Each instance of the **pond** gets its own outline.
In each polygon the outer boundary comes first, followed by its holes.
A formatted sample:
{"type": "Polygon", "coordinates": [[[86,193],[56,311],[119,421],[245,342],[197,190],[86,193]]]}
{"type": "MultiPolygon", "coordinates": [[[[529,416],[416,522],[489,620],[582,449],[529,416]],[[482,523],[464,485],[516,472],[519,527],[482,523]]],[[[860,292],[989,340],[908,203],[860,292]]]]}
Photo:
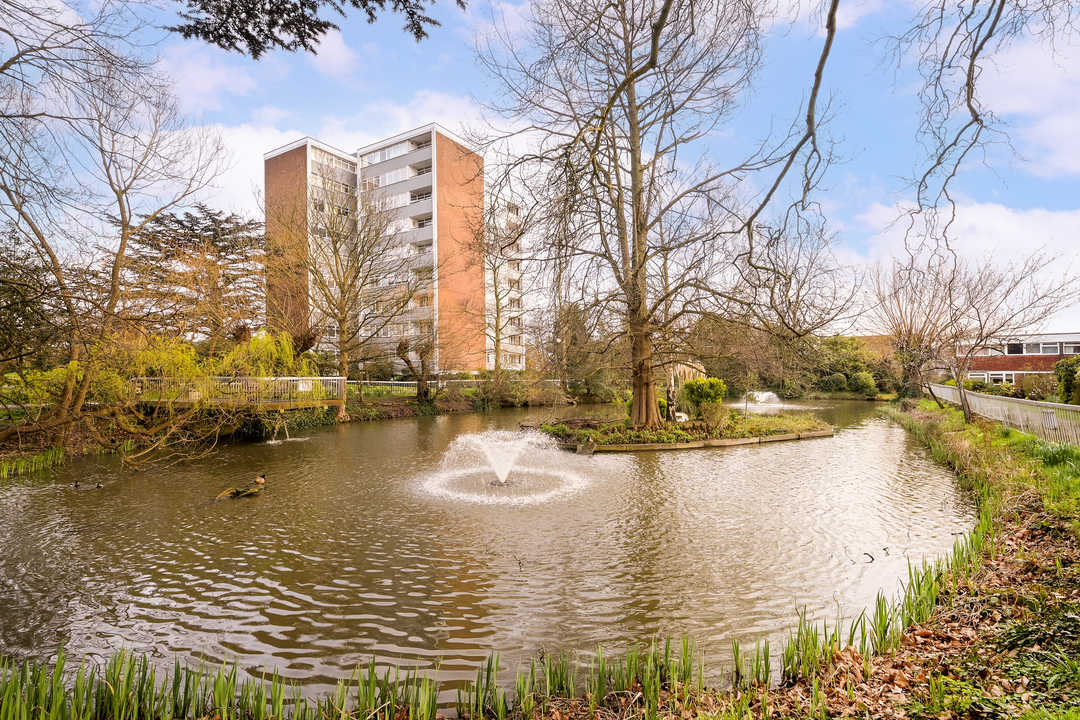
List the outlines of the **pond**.
{"type": "Polygon", "coordinates": [[[79,462],[57,474],[43,473],[0,483],[0,654],[47,657],[63,644],[75,655],[103,656],[123,646],[158,656],[236,660],[249,673],[271,667],[320,690],[372,656],[426,665],[441,657],[440,679],[451,681],[473,676],[476,664],[497,649],[510,666],[539,649],[589,651],[599,643],[616,652],[628,641],[685,632],[695,635],[711,668],[725,660],[732,636],[751,644],[760,636],[781,639],[803,606],[816,618],[857,615],[882,590],[894,594],[911,564],[944,554],[974,522],[974,508],[955,483],[902,429],[877,416],[874,403],[821,403],[820,415],[838,428],[834,438],[702,450],[578,456],[527,443],[503,488],[443,464],[448,448],[459,463],[465,436],[550,417],[551,410],[515,410],[374,422],[320,428],[274,442],[233,442],[206,458],[167,468],[120,473],[114,458],[79,462]],[[213,502],[229,486],[246,486],[262,472],[268,481],[258,497],[213,502]],[[544,492],[529,492],[528,469],[547,466],[544,492]]]}

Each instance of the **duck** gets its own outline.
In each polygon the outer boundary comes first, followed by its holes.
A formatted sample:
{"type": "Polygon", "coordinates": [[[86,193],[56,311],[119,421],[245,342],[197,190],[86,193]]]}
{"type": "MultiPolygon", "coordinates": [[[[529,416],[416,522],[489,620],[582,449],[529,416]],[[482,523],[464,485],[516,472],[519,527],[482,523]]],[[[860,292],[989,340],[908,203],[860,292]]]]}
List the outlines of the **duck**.
{"type": "Polygon", "coordinates": [[[104,487],[102,483],[100,482],[99,482],[94,485],[95,489],[100,489],[104,487]]]}
{"type": "Polygon", "coordinates": [[[80,482],[81,481],[77,480],[75,482],[70,484],[70,488],[71,487],[75,489],[79,489],[80,487],[80,482]]]}
{"type": "Polygon", "coordinates": [[[266,481],[266,476],[263,474],[257,476],[253,481],[252,479],[252,484],[260,486],[264,485],[266,481]]]}

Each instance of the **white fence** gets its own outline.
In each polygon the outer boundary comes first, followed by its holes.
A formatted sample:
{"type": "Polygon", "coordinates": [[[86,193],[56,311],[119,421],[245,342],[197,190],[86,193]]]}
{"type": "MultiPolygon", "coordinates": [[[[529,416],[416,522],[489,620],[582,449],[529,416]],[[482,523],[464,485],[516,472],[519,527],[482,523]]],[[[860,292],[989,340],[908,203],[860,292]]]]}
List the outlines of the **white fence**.
{"type": "Polygon", "coordinates": [[[133,399],[149,402],[158,401],[201,402],[247,404],[340,400],[345,399],[346,377],[217,377],[195,378],[143,377],[130,379],[129,386],[133,399]]]}
{"type": "MultiPolygon", "coordinates": [[[[1080,406],[987,395],[966,390],[965,394],[972,412],[1027,433],[1052,441],[1080,445],[1080,406]]],[[[931,383],[934,394],[944,400],[959,404],[960,398],[956,387],[931,383]]]]}

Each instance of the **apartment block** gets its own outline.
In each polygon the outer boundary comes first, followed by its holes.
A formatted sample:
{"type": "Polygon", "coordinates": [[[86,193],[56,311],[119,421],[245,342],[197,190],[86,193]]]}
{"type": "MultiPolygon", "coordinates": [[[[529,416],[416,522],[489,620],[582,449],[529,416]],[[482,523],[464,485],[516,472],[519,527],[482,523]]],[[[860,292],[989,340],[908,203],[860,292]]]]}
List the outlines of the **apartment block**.
{"type": "MultiPolygon", "coordinates": [[[[407,255],[409,278],[401,277],[403,264],[395,263],[397,276],[377,279],[380,286],[407,285],[412,297],[380,328],[378,340],[387,357],[400,366],[393,355],[401,339],[416,345],[428,342],[435,348],[431,358],[436,372],[475,371],[494,367],[493,329],[499,326],[502,366],[508,369],[524,369],[524,348],[520,333],[513,330],[521,327],[520,260],[510,255],[494,259],[477,252],[485,223],[483,159],[452,133],[434,123],[361,148],[351,154],[307,137],[264,155],[265,166],[267,235],[279,261],[268,266],[268,316],[273,324],[296,334],[307,323],[316,348],[333,350],[335,329],[322,323],[312,313],[311,279],[300,256],[306,251],[304,243],[274,241],[290,235],[310,238],[320,231],[319,214],[336,213],[345,217],[363,203],[372,203],[392,218],[386,231],[394,237],[393,255],[407,255]]],[[[370,308],[357,308],[358,318],[370,313],[370,308]]]]}

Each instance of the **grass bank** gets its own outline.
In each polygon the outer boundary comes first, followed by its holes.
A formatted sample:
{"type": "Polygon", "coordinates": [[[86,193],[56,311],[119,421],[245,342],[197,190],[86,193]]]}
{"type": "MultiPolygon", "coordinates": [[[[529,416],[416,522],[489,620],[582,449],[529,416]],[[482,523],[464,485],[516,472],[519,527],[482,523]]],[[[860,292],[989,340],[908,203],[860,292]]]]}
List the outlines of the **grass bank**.
{"type": "MultiPolygon", "coordinates": [[[[816,624],[802,616],[783,643],[743,648],[733,641],[722,687],[705,687],[705,662],[688,638],[628,648],[612,658],[604,648],[583,658],[542,654],[518,667],[513,683],[497,683],[498,655],[479,668],[475,681],[456,689],[455,711],[474,720],[723,720],[832,717],[974,719],[1020,716],[1029,720],[1080,720],[1080,550],[1076,510],[1080,457],[1078,449],[1045,443],[987,423],[965,426],[958,412],[924,404],[885,411],[927,443],[936,459],[955,469],[961,482],[980,501],[979,521],[972,533],[957,542],[951,555],[934,564],[911,568],[902,593],[892,598],[880,594],[874,607],[853,620],[816,624]]],[[[306,700],[278,675],[243,681],[231,666],[156,669],[144,658],[121,653],[102,669],[66,669],[63,657],[54,664],[0,664],[0,720],[278,720],[433,720],[439,712],[437,672],[367,666],[323,698],[306,700]]]]}

